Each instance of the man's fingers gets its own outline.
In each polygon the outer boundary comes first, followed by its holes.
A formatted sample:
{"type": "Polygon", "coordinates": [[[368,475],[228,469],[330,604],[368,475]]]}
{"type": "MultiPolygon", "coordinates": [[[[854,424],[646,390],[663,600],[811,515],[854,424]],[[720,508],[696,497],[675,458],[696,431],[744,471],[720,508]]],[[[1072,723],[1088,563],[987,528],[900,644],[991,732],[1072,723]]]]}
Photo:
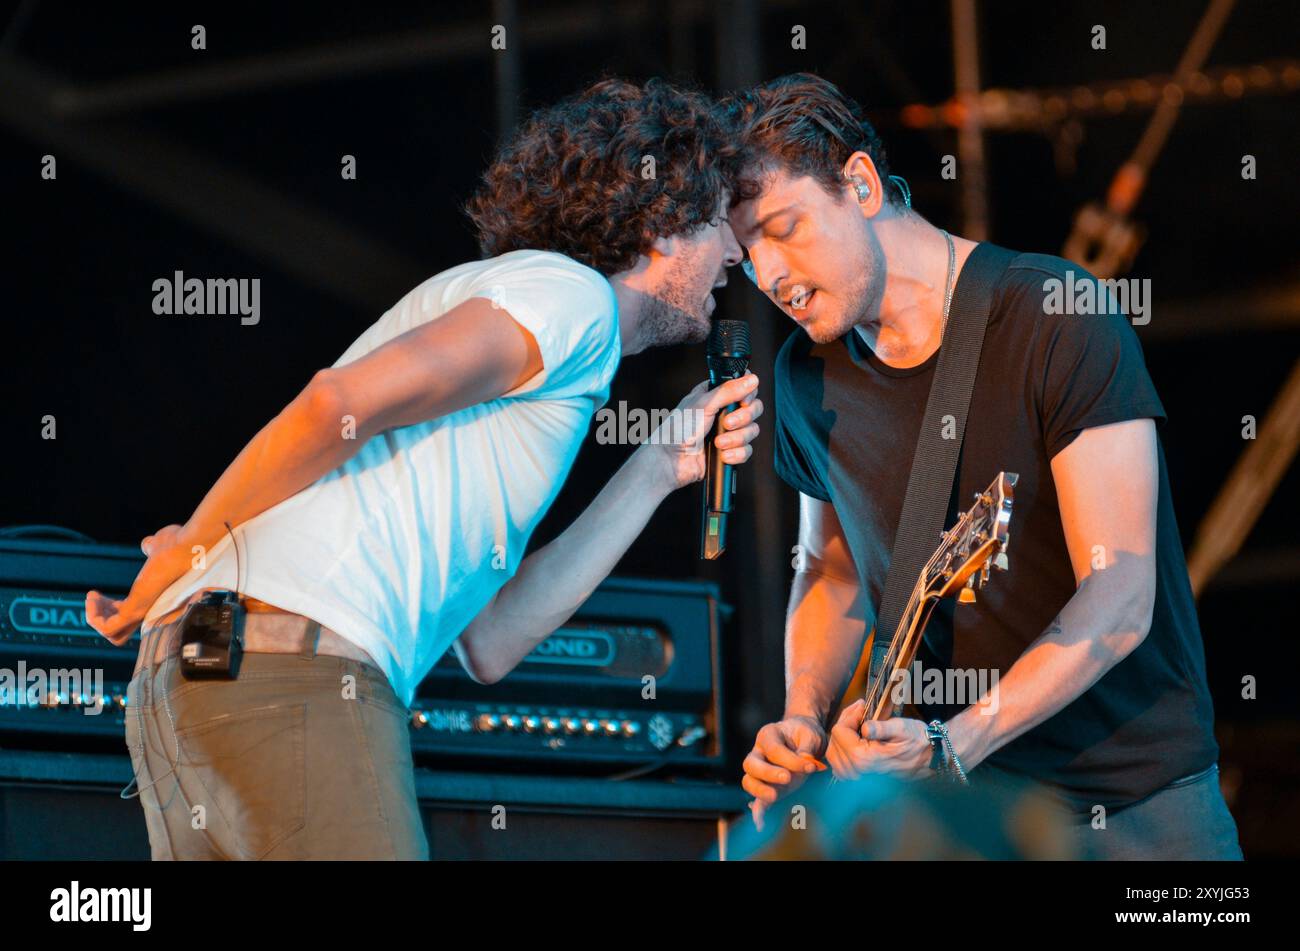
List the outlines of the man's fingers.
{"type": "Polygon", "coordinates": [[[729,380],[709,392],[703,408],[707,413],[717,413],[730,403],[740,403],[751,391],[756,391],[758,384],[758,377],[750,371],[743,376],[734,380],[729,380]]]}
{"type": "Polygon", "coordinates": [[[181,525],[174,523],[165,526],[141,540],[141,550],[146,555],[152,555],[155,549],[161,548],[173,543],[177,535],[182,529],[181,525]]]}
{"type": "Polygon", "coordinates": [[[743,446],[753,442],[759,433],[759,427],[755,422],[738,430],[733,430],[722,434],[715,439],[715,444],[722,450],[743,446]]]}
{"type": "Polygon", "coordinates": [[[90,626],[115,645],[120,646],[128,641],[140,622],[126,601],[115,601],[96,591],[88,592],[85,606],[87,619],[90,626]]]}
{"type": "Polygon", "coordinates": [[[832,738],[826,750],[826,760],[837,779],[848,779],[855,778],[856,774],[849,759],[836,740],[832,738]]]}
{"type": "Polygon", "coordinates": [[[756,748],[745,759],[743,766],[746,773],[765,783],[783,785],[787,784],[791,781],[792,775],[790,770],[782,766],[777,765],[766,760],[761,752],[756,748]]]}
{"type": "Polygon", "coordinates": [[[722,459],[727,465],[738,466],[748,461],[752,454],[752,446],[746,445],[745,446],[726,450],[722,453],[722,459]]]}
{"type": "Polygon", "coordinates": [[[736,430],[752,423],[762,415],[763,407],[761,399],[745,405],[725,416],[723,420],[723,428],[727,430],[736,430]]]}
{"type": "Polygon", "coordinates": [[[831,743],[827,758],[839,779],[853,779],[860,775],[862,764],[859,760],[859,754],[869,757],[870,753],[867,747],[868,740],[859,733],[859,721],[864,705],[864,701],[858,701],[843,711],[831,731],[831,743]]]}
{"type": "Polygon", "coordinates": [[[777,798],[777,792],[773,787],[761,782],[747,772],[742,779],[742,788],[758,800],[767,803],[775,802],[777,798]]]}
{"type": "Polygon", "coordinates": [[[98,591],[92,590],[87,593],[85,604],[85,610],[88,622],[98,631],[102,631],[109,618],[117,612],[113,602],[98,591]]]}
{"type": "Polygon", "coordinates": [[[842,718],[831,730],[832,739],[840,745],[846,752],[851,751],[860,745],[866,742],[858,733],[855,727],[844,722],[842,718]]]}
{"type": "Polygon", "coordinates": [[[773,729],[770,733],[765,734],[760,732],[757,744],[755,749],[769,762],[786,769],[793,773],[802,773],[806,771],[805,766],[807,760],[796,751],[791,749],[784,738],[773,729]]]}
{"type": "Polygon", "coordinates": [[[859,699],[849,706],[844,708],[837,720],[837,724],[852,728],[855,735],[862,722],[866,704],[864,699],[859,699]]]}
{"type": "Polygon", "coordinates": [[[837,744],[833,743],[827,749],[827,761],[831,768],[835,777],[840,780],[853,780],[859,778],[859,773],[848,756],[841,750],[837,744]]]}
{"type": "Polygon", "coordinates": [[[910,734],[909,727],[902,717],[883,720],[871,720],[862,724],[860,735],[866,739],[886,741],[907,738],[910,734]]]}

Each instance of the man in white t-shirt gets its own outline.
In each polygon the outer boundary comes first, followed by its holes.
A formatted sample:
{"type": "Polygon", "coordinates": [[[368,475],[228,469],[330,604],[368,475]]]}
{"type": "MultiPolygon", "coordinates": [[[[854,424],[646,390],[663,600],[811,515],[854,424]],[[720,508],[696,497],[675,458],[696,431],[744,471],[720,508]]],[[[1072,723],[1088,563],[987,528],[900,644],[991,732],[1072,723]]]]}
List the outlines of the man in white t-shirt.
{"type": "Polygon", "coordinates": [[[155,858],[427,858],[410,757],[407,711],[417,685],[449,647],[476,681],[496,682],[569,617],[618,561],[668,492],[704,477],[703,443],[720,408],[740,402],[717,441],[728,463],[747,461],[762,408],[753,374],[710,391],[703,382],[681,401],[688,430],[676,441],[641,445],[574,524],[547,546],[523,558],[528,539],[558,492],[622,357],[653,346],[705,339],[714,304],[711,292],[741,255],[724,217],[735,156],[706,99],[654,81],[642,87],[611,79],[532,117],[501,151],[468,208],[486,258],[439,273],[405,295],[253,438],[182,525],[169,526],[141,542],[149,558],[125,600],[88,593],[87,619],[118,645],[142,625],[145,634],[129,694],[127,737],[155,858]],[[187,606],[212,589],[238,590],[246,605],[244,661],[234,680],[188,680],[179,675],[179,622],[187,606]],[[645,156],[654,156],[656,173],[645,177],[645,156]]]}

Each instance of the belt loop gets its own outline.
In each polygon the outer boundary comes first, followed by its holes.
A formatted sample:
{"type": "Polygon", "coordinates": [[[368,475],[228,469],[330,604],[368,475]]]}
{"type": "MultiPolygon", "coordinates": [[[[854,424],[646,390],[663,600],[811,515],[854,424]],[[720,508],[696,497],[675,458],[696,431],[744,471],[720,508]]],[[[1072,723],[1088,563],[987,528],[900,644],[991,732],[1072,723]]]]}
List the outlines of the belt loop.
{"type": "Polygon", "coordinates": [[[305,636],[303,648],[299,656],[305,660],[310,660],[315,657],[320,634],[321,626],[317,621],[308,618],[304,632],[305,636]]]}

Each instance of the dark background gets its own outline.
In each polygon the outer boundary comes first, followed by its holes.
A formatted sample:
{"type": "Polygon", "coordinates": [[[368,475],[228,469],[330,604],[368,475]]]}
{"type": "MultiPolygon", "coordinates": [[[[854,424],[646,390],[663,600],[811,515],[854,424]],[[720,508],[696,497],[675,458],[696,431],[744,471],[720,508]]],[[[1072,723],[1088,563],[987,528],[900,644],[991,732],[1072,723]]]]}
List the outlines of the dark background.
{"type": "MultiPolygon", "coordinates": [[[[33,3],[9,6],[0,48],[0,162],[5,228],[4,456],[0,524],[53,523],[121,544],[185,517],[247,439],[387,308],[422,279],[478,254],[462,207],[499,138],[499,71],[518,70],[504,121],[606,75],[677,77],[716,93],[753,78],[811,69],[842,85],[876,119],[896,171],[912,183],[916,208],[934,223],[963,234],[959,181],[940,179],[940,156],[957,151],[952,131],[915,131],[899,124],[902,105],[943,102],[954,92],[951,21],[948,3],[731,3],[519,2],[507,55],[490,50],[490,31],[509,5],[458,2],[404,6],[328,2],[302,7],[199,3],[132,16],[116,6],[33,3]],[[236,318],[155,317],[151,282],[178,269],[193,277],[261,278],[262,322],[245,328],[236,318]],[[40,180],[41,156],[57,156],[58,180],[40,180]],[[341,155],[356,155],[358,180],[340,178],[341,155]],[[207,27],[207,50],[190,49],[191,25],[207,27]],[[807,27],[807,50],[791,49],[792,25],[807,27]],[[44,415],[57,417],[57,440],[40,438],[44,415]]],[[[1150,234],[1129,275],[1153,281],[1152,322],[1137,330],[1169,418],[1163,437],[1185,547],[1243,447],[1241,416],[1262,418],[1300,352],[1300,260],[1294,234],[1300,203],[1295,185],[1296,91],[1186,105],[1135,214],[1150,234]],[[1257,157],[1257,180],[1241,179],[1242,155],[1257,157]]],[[[1199,602],[1228,790],[1250,855],[1292,849],[1277,833],[1280,811],[1294,807],[1296,624],[1300,471],[1293,464],[1237,558],[1199,602]],[[1244,675],[1257,677],[1259,699],[1240,699],[1244,675]]],[[[747,750],[757,726],[779,715],[783,696],[780,637],[798,499],[771,474],[769,432],[741,477],[741,518],[729,553],[719,565],[697,560],[697,492],[677,492],[619,565],[619,574],[716,580],[737,611],[725,642],[733,751],[747,750]]],[[[1054,87],[1171,73],[1204,8],[1200,2],[1147,3],[980,3],[978,37],[984,86],[1054,87]],[[1107,27],[1107,49],[1091,49],[1092,25],[1107,27]]],[[[1072,164],[1050,134],[988,133],[990,238],[1013,249],[1059,253],[1076,209],[1102,195],[1151,113],[1085,119],[1072,164]]],[[[1300,15],[1294,2],[1239,2],[1207,66],[1247,66],[1295,55],[1300,15]]],[[[702,348],[671,348],[627,359],[614,383],[609,406],[670,407],[704,374],[702,348]]],[[[532,543],[542,545],[570,523],[631,450],[589,442],[532,543]]],[[[790,325],[736,273],[717,311],[766,325],[755,368],[762,377],[790,325]]]]}

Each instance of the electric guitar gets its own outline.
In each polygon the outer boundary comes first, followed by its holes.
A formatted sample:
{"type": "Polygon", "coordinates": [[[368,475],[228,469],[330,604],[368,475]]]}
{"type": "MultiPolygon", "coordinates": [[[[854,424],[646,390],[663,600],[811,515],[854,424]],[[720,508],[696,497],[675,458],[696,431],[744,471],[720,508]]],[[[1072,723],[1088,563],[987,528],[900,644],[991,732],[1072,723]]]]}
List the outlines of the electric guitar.
{"type": "Polygon", "coordinates": [[[1001,471],[986,490],[975,495],[975,502],[942,537],[941,542],[920,573],[910,599],[886,652],[880,656],[873,650],[867,678],[866,706],[863,719],[888,719],[900,711],[890,695],[896,676],[911,665],[932,611],[941,599],[956,594],[960,603],[974,603],[975,591],[988,582],[991,567],[1005,572],[1009,566],[1006,551],[1010,537],[1009,531],[1017,474],[1001,471]]]}

